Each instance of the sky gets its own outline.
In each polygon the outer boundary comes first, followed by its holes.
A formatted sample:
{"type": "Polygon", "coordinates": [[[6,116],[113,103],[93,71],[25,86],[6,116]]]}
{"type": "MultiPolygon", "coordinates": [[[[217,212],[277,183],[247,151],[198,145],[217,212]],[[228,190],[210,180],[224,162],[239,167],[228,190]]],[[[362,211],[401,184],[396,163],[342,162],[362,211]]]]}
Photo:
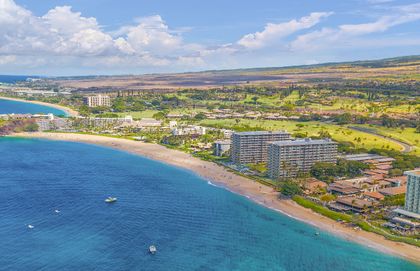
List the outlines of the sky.
{"type": "Polygon", "coordinates": [[[399,56],[420,54],[420,1],[374,0],[348,0],[344,1],[330,0],[297,0],[293,1],[277,0],[200,0],[179,0],[175,1],[151,0],[0,0],[0,74],[16,74],[57,76],[161,73],[263,67],[275,67],[345,61],[376,59],[399,56]]]}

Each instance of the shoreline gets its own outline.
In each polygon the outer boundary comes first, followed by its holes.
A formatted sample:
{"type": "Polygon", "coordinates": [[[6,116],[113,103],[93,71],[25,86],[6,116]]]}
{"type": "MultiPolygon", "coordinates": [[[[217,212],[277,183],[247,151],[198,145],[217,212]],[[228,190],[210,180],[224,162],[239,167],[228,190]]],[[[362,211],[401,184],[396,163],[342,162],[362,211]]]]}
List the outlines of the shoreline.
{"type": "Polygon", "coordinates": [[[204,161],[189,154],[176,150],[170,149],[160,145],[140,142],[131,140],[92,135],[64,133],[47,133],[37,132],[35,133],[22,133],[10,135],[17,137],[33,138],[84,143],[97,145],[111,148],[142,156],[150,159],[192,171],[209,183],[209,185],[220,187],[229,191],[243,196],[256,203],[281,213],[287,216],[338,236],[348,241],[357,243],[384,253],[404,258],[413,262],[420,263],[420,248],[407,244],[388,240],[384,237],[377,234],[364,231],[356,231],[352,228],[347,227],[333,220],[316,213],[299,205],[292,200],[278,199],[278,193],[271,188],[250,179],[238,175],[215,163],[204,161]]]}
{"type": "Polygon", "coordinates": [[[38,101],[33,101],[17,98],[15,98],[0,96],[0,99],[14,101],[19,102],[30,103],[45,106],[61,110],[63,111],[70,117],[78,116],[79,114],[78,112],[70,108],[60,105],[54,104],[38,101]]]}

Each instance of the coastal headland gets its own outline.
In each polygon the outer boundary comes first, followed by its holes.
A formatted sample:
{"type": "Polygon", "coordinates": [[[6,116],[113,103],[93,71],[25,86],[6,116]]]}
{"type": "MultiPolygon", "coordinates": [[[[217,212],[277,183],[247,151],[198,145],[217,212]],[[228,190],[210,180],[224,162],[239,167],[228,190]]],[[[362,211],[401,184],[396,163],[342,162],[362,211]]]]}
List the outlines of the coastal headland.
{"type": "Polygon", "coordinates": [[[415,262],[420,263],[420,248],[408,244],[391,241],[379,235],[361,230],[355,230],[305,208],[288,199],[279,199],[279,194],[270,187],[261,184],[245,177],[240,176],[215,163],[204,161],[194,157],[190,154],[175,150],[156,144],[145,143],[131,140],[92,135],[65,133],[20,133],[12,136],[85,143],[98,145],[124,151],[154,160],[159,161],[178,167],[193,171],[211,184],[227,189],[232,192],[242,195],[259,204],[277,211],[301,221],[310,224],[323,230],[337,235],[347,240],[361,244],[383,252],[408,259],[415,262]]]}
{"type": "Polygon", "coordinates": [[[79,114],[77,111],[67,107],[60,105],[49,103],[39,101],[35,101],[22,99],[6,97],[0,96],[0,99],[14,101],[28,103],[36,104],[44,106],[46,106],[58,109],[63,111],[67,113],[67,115],[71,117],[76,116],[80,115],[79,114]]]}

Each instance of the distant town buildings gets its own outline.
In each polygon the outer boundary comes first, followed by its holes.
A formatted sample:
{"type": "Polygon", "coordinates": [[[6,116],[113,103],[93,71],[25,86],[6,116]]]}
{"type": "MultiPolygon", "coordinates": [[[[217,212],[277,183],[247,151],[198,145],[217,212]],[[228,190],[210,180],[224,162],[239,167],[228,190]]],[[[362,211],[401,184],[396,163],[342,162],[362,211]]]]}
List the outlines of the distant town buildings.
{"type": "Polygon", "coordinates": [[[176,127],[173,129],[172,130],[172,135],[176,136],[189,135],[205,135],[206,133],[206,127],[193,125],[186,125],[188,126],[180,127],[176,127]]]}
{"type": "Polygon", "coordinates": [[[256,131],[254,132],[240,132],[232,134],[232,142],[231,157],[233,162],[237,164],[260,163],[267,162],[267,158],[268,142],[290,140],[291,136],[288,132],[284,131],[256,131]]]}
{"type": "Polygon", "coordinates": [[[356,161],[361,162],[372,165],[377,167],[381,167],[390,165],[396,159],[389,157],[383,156],[375,154],[363,153],[359,154],[354,154],[341,156],[344,160],[351,161],[356,161]]]}
{"type": "Polygon", "coordinates": [[[222,141],[216,141],[214,144],[214,155],[219,157],[224,155],[224,154],[228,153],[231,148],[231,141],[229,140],[224,140],[222,141]]]}
{"type": "Polygon", "coordinates": [[[177,121],[170,121],[169,123],[169,127],[171,130],[177,128],[178,124],[177,121]]]}
{"type": "Polygon", "coordinates": [[[67,131],[71,130],[71,124],[72,124],[70,120],[66,118],[60,118],[56,117],[52,114],[48,114],[46,115],[33,115],[32,118],[36,120],[35,121],[38,126],[38,130],[41,131],[50,131],[52,130],[67,131]]]}
{"type": "Polygon", "coordinates": [[[325,162],[336,163],[337,159],[337,143],[329,139],[313,140],[308,138],[308,139],[291,140],[274,142],[270,143],[268,149],[268,170],[269,176],[273,179],[295,177],[300,172],[308,172],[316,162],[325,162]]]}
{"type": "Polygon", "coordinates": [[[118,126],[120,126],[124,124],[131,124],[133,123],[133,119],[131,116],[127,116],[123,118],[102,118],[98,117],[90,118],[80,118],[79,116],[78,120],[87,126],[99,128],[114,128],[118,126]]]}
{"type": "Polygon", "coordinates": [[[95,95],[97,96],[88,96],[84,98],[84,103],[89,107],[97,107],[101,106],[110,107],[111,105],[111,100],[109,96],[99,95],[95,95]]]}
{"type": "Polygon", "coordinates": [[[407,184],[407,188],[405,204],[405,210],[411,212],[415,213],[420,214],[420,170],[416,170],[412,171],[409,171],[404,174],[408,176],[407,184]]]}

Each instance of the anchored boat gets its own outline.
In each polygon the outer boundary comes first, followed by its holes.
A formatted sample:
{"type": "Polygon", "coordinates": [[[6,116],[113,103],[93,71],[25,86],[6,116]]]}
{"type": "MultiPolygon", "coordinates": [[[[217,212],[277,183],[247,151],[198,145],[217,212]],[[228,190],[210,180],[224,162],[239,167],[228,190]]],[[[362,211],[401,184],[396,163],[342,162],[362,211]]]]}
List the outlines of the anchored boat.
{"type": "Polygon", "coordinates": [[[149,246],[149,251],[151,254],[155,254],[157,251],[156,247],[154,245],[150,245],[152,246],[149,246]]]}
{"type": "Polygon", "coordinates": [[[108,203],[112,203],[117,201],[117,198],[113,197],[107,197],[109,198],[105,199],[105,202],[108,203]]]}

